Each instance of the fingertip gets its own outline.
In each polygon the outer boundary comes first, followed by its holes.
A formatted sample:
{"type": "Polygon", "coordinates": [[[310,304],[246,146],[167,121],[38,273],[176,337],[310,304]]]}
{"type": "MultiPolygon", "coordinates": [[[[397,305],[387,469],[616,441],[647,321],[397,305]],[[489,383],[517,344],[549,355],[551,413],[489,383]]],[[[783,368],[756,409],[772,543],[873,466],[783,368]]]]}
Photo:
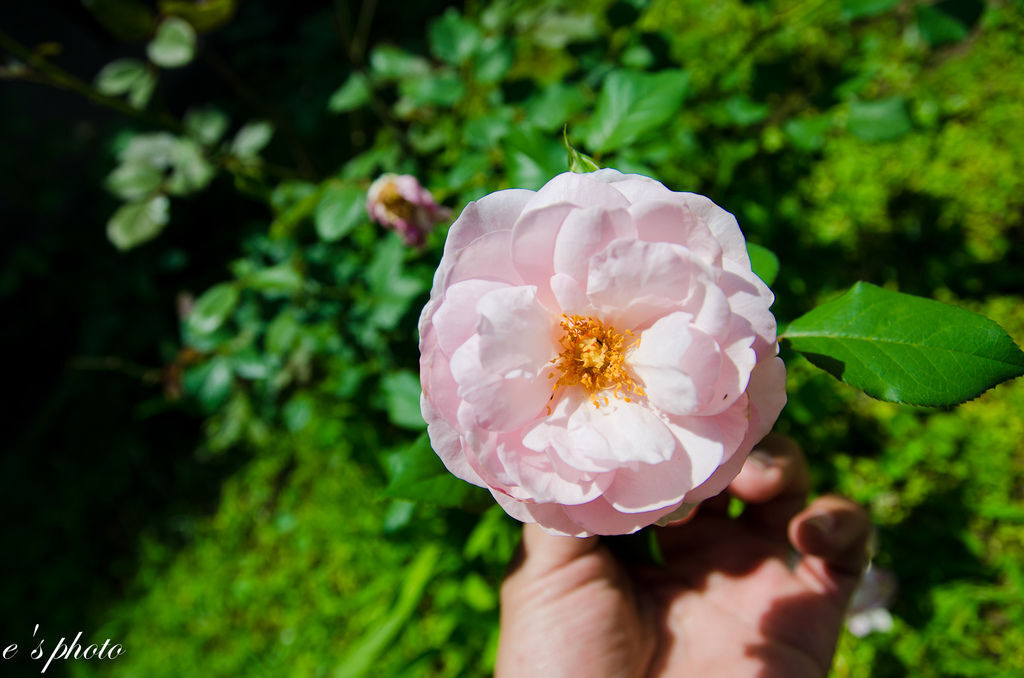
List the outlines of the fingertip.
{"type": "Polygon", "coordinates": [[[868,561],[868,545],[871,533],[871,523],[868,514],[861,506],[846,498],[834,495],[820,497],[790,521],[789,536],[794,548],[803,555],[819,558],[835,571],[859,576],[868,561]]]}

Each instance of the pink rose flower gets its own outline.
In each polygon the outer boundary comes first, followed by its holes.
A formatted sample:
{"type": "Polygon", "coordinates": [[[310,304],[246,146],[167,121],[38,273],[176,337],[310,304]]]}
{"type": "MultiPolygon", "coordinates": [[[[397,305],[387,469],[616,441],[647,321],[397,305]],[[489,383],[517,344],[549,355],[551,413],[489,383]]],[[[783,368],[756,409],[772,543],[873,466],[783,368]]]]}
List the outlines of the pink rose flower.
{"type": "Polygon", "coordinates": [[[418,245],[422,243],[425,236],[438,222],[446,220],[452,215],[448,208],[438,205],[429,191],[412,175],[398,175],[389,173],[381,176],[372,183],[367,194],[367,210],[373,220],[386,227],[397,230],[408,245],[418,245]]]}
{"type": "Polygon", "coordinates": [[[429,300],[420,317],[422,409],[433,448],[454,475],[487,489],[511,516],[561,535],[628,534],[654,522],[671,520],[724,489],[740,469],[748,452],[770,429],[785,403],[785,368],[778,357],[772,291],[752,272],[743,235],[733,217],[702,195],[674,192],[650,178],[604,169],[590,174],[559,174],[538,191],[503,190],[468,205],[451,228],[429,300]]]}

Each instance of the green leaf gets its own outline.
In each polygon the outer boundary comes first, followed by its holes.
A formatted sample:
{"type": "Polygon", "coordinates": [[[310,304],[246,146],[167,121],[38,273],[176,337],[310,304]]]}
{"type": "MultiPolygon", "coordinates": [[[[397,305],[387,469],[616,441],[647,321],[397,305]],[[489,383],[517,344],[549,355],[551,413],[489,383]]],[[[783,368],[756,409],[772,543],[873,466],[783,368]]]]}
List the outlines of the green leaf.
{"type": "Polygon", "coordinates": [[[302,275],[294,267],[287,263],[282,263],[275,266],[259,269],[245,276],[243,283],[249,288],[263,292],[290,295],[295,294],[302,290],[304,283],[302,275]]]}
{"type": "Polygon", "coordinates": [[[147,69],[143,77],[134,82],[128,94],[128,103],[134,108],[138,110],[144,109],[149,102],[155,89],[157,82],[157,77],[155,69],[147,69]]]}
{"type": "Polygon", "coordinates": [[[504,107],[489,111],[484,116],[471,118],[464,122],[462,129],[463,144],[488,150],[499,144],[512,128],[513,110],[504,107]]]}
{"type": "Polygon", "coordinates": [[[373,75],[384,80],[395,80],[422,76],[430,72],[430,64],[423,58],[409,53],[399,48],[387,45],[382,45],[374,48],[370,55],[370,65],[373,75]]]}
{"type": "Polygon", "coordinates": [[[206,159],[201,148],[197,142],[189,138],[181,138],[176,141],[171,153],[171,164],[173,170],[166,183],[166,190],[173,195],[183,195],[196,192],[202,189],[212,180],[216,173],[213,167],[206,159]]]}
{"type": "Polygon", "coordinates": [[[942,10],[941,6],[927,5],[916,5],[915,10],[915,16],[918,27],[924,40],[933,47],[960,41],[967,37],[969,30],[961,21],[942,10]]]}
{"type": "Polygon", "coordinates": [[[618,149],[628,145],[646,133],[655,130],[669,121],[679,111],[689,82],[689,74],[680,70],[667,70],[652,74],[623,70],[614,70],[606,77],[599,96],[595,112],[588,126],[587,147],[599,153],[618,149]]]}
{"type": "Polygon", "coordinates": [[[497,83],[505,76],[514,63],[515,57],[515,44],[510,38],[489,37],[483,41],[478,52],[475,67],[476,81],[484,83],[497,83]]]}
{"type": "Polygon", "coordinates": [[[210,288],[199,297],[186,321],[191,331],[200,335],[212,333],[222,326],[238,304],[240,297],[239,287],[231,283],[220,283],[210,288]]]}
{"type": "Polygon", "coordinates": [[[352,73],[346,81],[333,93],[328,101],[327,108],[331,113],[341,113],[357,109],[370,102],[370,88],[366,78],[362,73],[352,73]]]}
{"type": "Polygon", "coordinates": [[[1024,374],[1024,355],[1002,328],[983,316],[931,300],[886,290],[864,282],[859,282],[841,297],[818,307],[791,323],[782,336],[813,363],[846,382],[879,399],[918,405],[937,406],[953,405],[973,398],[1002,381],[1024,374]]]}
{"type": "Polygon", "coordinates": [[[506,167],[511,184],[516,187],[537,190],[552,177],[564,171],[566,159],[564,147],[554,137],[527,126],[521,126],[514,129],[505,140],[506,158],[506,167]]]}
{"type": "Polygon", "coordinates": [[[416,430],[423,430],[426,425],[422,417],[420,407],[420,399],[421,389],[418,376],[410,371],[404,370],[386,374],[382,379],[381,384],[390,421],[398,426],[416,430]]]}
{"type": "Polygon", "coordinates": [[[147,54],[150,60],[158,66],[165,68],[176,68],[181,67],[191,62],[195,55],[196,35],[194,30],[188,22],[181,18],[172,16],[161,22],[153,39],[147,46],[147,54]]]}
{"type": "Polygon", "coordinates": [[[244,125],[236,134],[232,142],[231,150],[234,155],[243,158],[255,158],[270,141],[274,130],[272,124],[266,121],[256,121],[244,125]]]}
{"type": "Polygon", "coordinates": [[[162,231],[169,219],[169,199],[163,195],[158,195],[144,201],[126,204],[119,208],[107,223],[107,237],[120,251],[125,251],[154,238],[162,231]]]}
{"type": "Polygon", "coordinates": [[[448,471],[431,447],[427,434],[423,433],[412,445],[385,458],[385,462],[390,480],[384,492],[385,496],[424,502],[446,506],[462,506],[480,499],[483,490],[457,478],[448,471]]]}
{"type": "Polygon", "coordinates": [[[849,131],[860,139],[871,142],[881,142],[894,140],[910,132],[913,128],[904,99],[898,96],[870,102],[857,101],[851,102],[847,125],[849,131]]]}
{"type": "Polygon", "coordinates": [[[776,255],[765,247],[747,241],[746,246],[751,262],[753,271],[764,283],[770,287],[775,280],[780,267],[780,263],[776,255]]]}
{"type": "Polygon", "coordinates": [[[563,127],[573,115],[584,109],[585,103],[581,91],[576,87],[559,82],[548,86],[537,96],[531,98],[525,104],[527,119],[536,127],[544,131],[553,131],[563,127]]]}
{"type": "Polygon", "coordinates": [[[723,102],[723,109],[729,121],[738,126],[748,126],[760,122],[766,118],[770,110],[768,105],[756,102],[743,95],[735,95],[723,102]]]}
{"type": "Polygon", "coordinates": [[[226,113],[214,107],[192,108],[185,114],[184,123],[187,134],[204,145],[211,145],[217,143],[228,129],[229,119],[226,113]]]}
{"type": "Polygon", "coordinates": [[[144,0],[83,0],[82,4],[97,20],[102,26],[123,42],[141,42],[151,35],[156,23],[153,10],[144,0]]]}
{"type": "Polygon", "coordinates": [[[147,71],[146,66],[141,60],[127,58],[113,61],[102,68],[96,77],[95,83],[97,88],[101,93],[112,96],[122,95],[130,91],[137,81],[144,77],[147,71]]]}
{"type": "Polygon", "coordinates": [[[129,201],[138,201],[150,195],[159,189],[163,181],[163,171],[148,164],[132,162],[121,164],[110,173],[105,182],[106,188],[122,200],[129,201]]]}
{"type": "Polygon", "coordinates": [[[317,233],[322,240],[330,242],[339,240],[367,218],[366,207],[366,192],[356,187],[338,184],[330,184],[323,193],[314,213],[314,222],[317,233]]]}
{"type": "Polygon", "coordinates": [[[417,105],[430,105],[451,106],[460,100],[466,92],[466,88],[461,78],[456,73],[449,71],[442,71],[415,78],[403,80],[399,86],[399,92],[417,105]]]}
{"type": "Polygon", "coordinates": [[[414,561],[401,573],[402,586],[395,606],[382,621],[375,624],[356,642],[349,648],[332,674],[333,678],[359,678],[372,672],[379,664],[379,658],[391,646],[402,631],[406,627],[437,568],[442,554],[438,544],[429,544],[420,550],[414,561]]]}
{"type": "Polygon", "coordinates": [[[899,0],[843,0],[841,14],[842,18],[847,21],[855,19],[877,15],[885,12],[899,4],[899,0]]]}
{"type": "Polygon", "coordinates": [[[431,23],[428,32],[431,52],[440,59],[453,65],[460,65],[470,56],[474,53],[480,44],[481,38],[480,30],[472,23],[463,18],[456,8],[449,8],[440,18],[431,23]]]}
{"type": "Polygon", "coordinates": [[[586,173],[595,171],[601,169],[592,158],[580,152],[570,144],[567,134],[567,130],[563,129],[563,141],[568,153],[568,166],[570,171],[576,173],[586,173]]]}
{"type": "Polygon", "coordinates": [[[221,356],[217,356],[206,362],[185,371],[183,379],[183,384],[185,391],[193,395],[203,407],[206,412],[213,412],[229,398],[233,381],[233,375],[229,360],[221,356]]]}
{"type": "Polygon", "coordinates": [[[822,115],[813,117],[795,118],[786,121],[783,126],[783,130],[794,146],[799,150],[809,152],[818,150],[824,146],[826,134],[831,124],[831,117],[822,115]]]}

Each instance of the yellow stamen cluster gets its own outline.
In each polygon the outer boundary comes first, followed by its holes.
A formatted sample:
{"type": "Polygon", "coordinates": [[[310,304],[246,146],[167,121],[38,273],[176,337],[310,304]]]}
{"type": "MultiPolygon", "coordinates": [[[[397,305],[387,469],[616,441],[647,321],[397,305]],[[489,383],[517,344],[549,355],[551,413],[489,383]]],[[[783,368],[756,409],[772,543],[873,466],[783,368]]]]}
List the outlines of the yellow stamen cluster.
{"type": "MultiPolygon", "coordinates": [[[[564,350],[552,361],[560,369],[560,374],[552,373],[551,378],[559,377],[552,388],[555,393],[563,386],[581,385],[595,407],[600,407],[599,394],[610,390],[615,398],[623,398],[628,403],[632,399],[626,394],[645,395],[642,389],[625,370],[625,351],[638,340],[629,330],[620,332],[596,318],[574,315],[562,315],[561,326],[565,332],[559,341],[564,350]]],[[[601,395],[605,405],[609,403],[607,395],[601,395]]]]}
{"type": "Polygon", "coordinates": [[[397,218],[410,221],[414,218],[416,211],[416,206],[402,196],[395,182],[392,181],[387,183],[381,188],[378,199],[385,209],[397,218]]]}

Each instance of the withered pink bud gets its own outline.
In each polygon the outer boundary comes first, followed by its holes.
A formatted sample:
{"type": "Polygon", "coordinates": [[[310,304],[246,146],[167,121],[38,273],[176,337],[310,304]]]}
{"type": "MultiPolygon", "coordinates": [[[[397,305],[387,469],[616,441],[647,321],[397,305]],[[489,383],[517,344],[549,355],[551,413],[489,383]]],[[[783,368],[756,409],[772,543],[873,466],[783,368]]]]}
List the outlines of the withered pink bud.
{"type": "Polygon", "coordinates": [[[385,227],[394,229],[400,233],[404,241],[410,245],[418,245],[422,243],[426,234],[438,223],[451,217],[451,211],[437,203],[429,191],[420,184],[416,177],[409,175],[400,175],[388,173],[381,176],[371,184],[367,197],[367,210],[372,219],[385,227]]]}

